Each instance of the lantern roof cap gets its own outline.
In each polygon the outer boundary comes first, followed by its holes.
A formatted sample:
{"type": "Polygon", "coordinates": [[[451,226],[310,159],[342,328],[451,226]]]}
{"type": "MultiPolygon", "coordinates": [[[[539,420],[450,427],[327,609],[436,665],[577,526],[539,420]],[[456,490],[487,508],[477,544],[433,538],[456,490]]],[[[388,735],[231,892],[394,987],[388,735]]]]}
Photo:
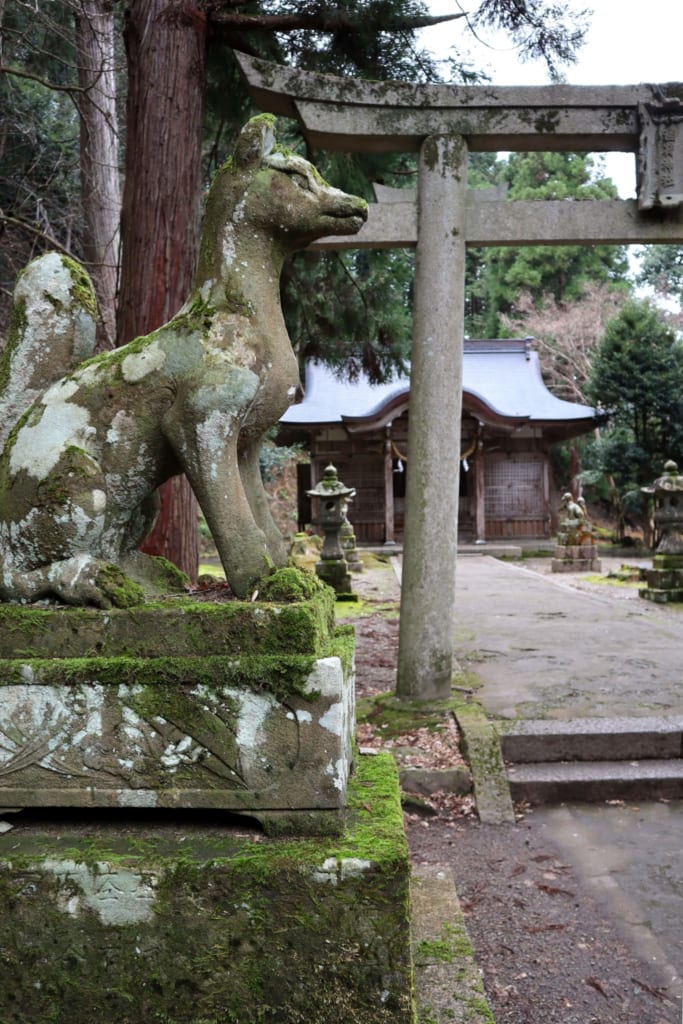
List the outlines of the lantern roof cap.
{"type": "Polygon", "coordinates": [[[353,497],[356,493],[355,489],[346,487],[339,479],[335,465],[329,464],[324,471],[323,477],[317,484],[315,488],[306,491],[307,495],[313,497],[324,497],[328,498],[345,497],[353,497]]]}
{"type": "Polygon", "coordinates": [[[683,492],[683,475],[679,475],[679,468],[677,462],[668,459],[664,466],[664,474],[656,479],[652,485],[640,489],[645,493],[654,494],[672,492],[683,492]]]}

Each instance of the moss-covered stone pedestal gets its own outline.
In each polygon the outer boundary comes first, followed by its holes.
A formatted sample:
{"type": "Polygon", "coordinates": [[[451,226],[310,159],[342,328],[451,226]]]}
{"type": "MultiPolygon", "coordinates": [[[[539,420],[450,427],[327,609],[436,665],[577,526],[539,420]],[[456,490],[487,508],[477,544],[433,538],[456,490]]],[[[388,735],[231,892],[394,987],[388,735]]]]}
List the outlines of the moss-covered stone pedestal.
{"type": "Polygon", "coordinates": [[[640,596],[645,599],[656,603],[683,602],[683,554],[664,554],[655,554],[653,561],[653,568],[647,570],[645,574],[647,586],[639,591],[640,596]]]}
{"type": "Polygon", "coordinates": [[[192,813],[101,812],[67,818],[17,817],[14,829],[0,836],[0,955],[6,984],[0,986],[0,1020],[5,1024],[68,1024],[87,1021],[125,1024],[409,1024],[413,1021],[408,911],[409,866],[393,760],[381,755],[360,757],[349,787],[347,820],[343,834],[336,838],[267,838],[260,832],[222,823],[220,815],[198,822],[192,813]]]}
{"type": "Polygon", "coordinates": [[[393,760],[380,757],[353,758],[353,633],[334,628],[334,593],[309,574],[287,569],[275,573],[261,589],[258,601],[209,603],[183,598],[105,612],[89,609],[0,605],[0,821],[0,865],[0,963],[10,983],[0,986],[1,1024],[72,1024],[83,1021],[116,1024],[409,1024],[413,1021],[408,916],[408,858],[393,760]]]}
{"type": "Polygon", "coordinates": [[[598,552],[597,544],[581,544],[579,545],[557,545],[554,552],[554,556],[551,562],[551,569],[553,573],[570,572],[600,572],[602,567],[598,552]]]}
{"type": "Polygon", "coordinates": [[[334,631],[332,593],[315,579],[292,570],[280,570],[263,590],[267,601],[206,603],[183,598],[127,609],[42,608],[0,604],[0,807],[142,807],[207,808],[251,814],[273,831],[335,832],[341,830],[354,727],[352,634],[334,631]]]}

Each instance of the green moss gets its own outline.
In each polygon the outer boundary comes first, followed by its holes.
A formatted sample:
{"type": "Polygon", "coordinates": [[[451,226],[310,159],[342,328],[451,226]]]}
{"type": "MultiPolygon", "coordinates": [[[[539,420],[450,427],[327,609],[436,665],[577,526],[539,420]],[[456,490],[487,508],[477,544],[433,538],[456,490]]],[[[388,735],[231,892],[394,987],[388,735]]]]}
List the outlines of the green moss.
{"type": "Polygon", "coordinates": [[[90,481],[95,476],[99,475],[99,470],[95,465],[92,459],[85,450],[70,444],[62,453],[57,463],[49,474],[38,484],[37,493],[40,505],[49,509],[53,509],[69,504],[78,492],[78,483],[90,481]]]}
{"type": "Polygon", "coordinates": [[[295,567],[285,567],[277,570],[271,575],[263,580],[259,587],[259,598],[265,601],[283,603],[288,603],[308,600],[321,592],[324,586],[314,573],[303,571],[295,567]]]}
{"type": "Polygon", "coordinates": [[[460,701],[457,697],[444,701],[407,701],[399,699],[392,691],[357,700],[356,713],[357,721],[368,723],[381,732],[384,737],[391,738],[402,735],[414,728],[424,728],[435,731],[442,727],[444,715],[453,714],[460,707],[460,701]]]}
{"type": "Polygon", "coordinates": [[[277,123],[277,116],[271,113],[265,112],[253,116],[249,121],[249,125],[252,125],[256,127],[261,126],[274,131],[277,123]]]}
{"type": "Polygon", "coordinates": [[[68,272],[72,280],[72,292],[73,298],[77,305],[87,312],[95,321],[98,316],[98,311],[96,295],[90,277],[81,264],[66,255],[62,255],[61,260],[62,264],[68,272]]]}
{"type": "MultiPolygon", "coordinates": [[[[83,369],[106,364],[116,371],[120,371],[120,367],[123,361],[128,355],[138,353],[146,348],[153,334],[136,337],[125,345],[115,349],[101,352],[81,362],[76,370],[80,374],[83,369]]],[[[165,330],[165,327],[158,330],[165,330]]],[[[70,377],[73,379],[73,372],[70,377]]],[[[156,334],[160,332],[152,332],[156,334]]]]}
{"type": "Polygon", "coordinates": [[[5,390],[8,384],[12,356],[27,326],[26,301],[22,299],[13,303],[10,312],[7,339],[5,348],[0,359],[0,397],[5,390]]]}
{"type": "Polygon", "coordinates": [[[256,316],[256,310],[252,302],[244,297],[241,288],[233,282],[226,286],[224,293],[224,300],[227,310],[232,313],[250,319],[256,316]]]}
{"type": "Polygon", "coordinates": [[[417,962],[436,963],[452,963],[466,959],[474,959],[474,952],[463,922],[459,926],[447,922],[442,925],[440,939],[430,940],[423,940],[415,944],[414,954],[417,962]]]}
{"type": "MultiPolygon", "coordinates": [[[[138,657],[228,655],[235,657],[255,653],[271,656],[294,654],[319,655],[326,649],[334,630],[334,595],[324,587],[310,600],[285,604],[231,601],[213,603],[173,594],[163,600],[150,600],[144,605],[101,612],[91,608],[53,608],[20,606],[0,603],[0,657],[10,658],[25,654],[27,648],[54,658],[100,655],[129,655],[138,657]]],[[[172,577],[182,580],[173,569],[172,577]]]]}
{"type": "Polygon", "coordinates": [[[157,588],[180,593],[184,593],[189,583],[189,577],[172,562],[163,556],[149,556],[145,563],[146,571],[151,583],[157,588]]]}
{"type": "Polygon", "coordinates": [[[99,567],[95,581],[96,585],[109,600],[114,607],[121,608],[129,608],[145,604],[145,595],[143,589],[131,579],[116,565],[108,563],[99,567]]]}
{"type": "Polygon", "coordinates": [[[590,574],[582,575],[582,578],[589,582],[614,586],[639,587],[646,578],[645,570],[637,566],[622,565],[618,570],[609,573],[605,575],[601,574],[590,574]]]}
{"type": "Polygon", "coordinates": [[[340,602],[335,609],[336,617],[342,619],[348,619],[363,618],[374,615],[380,615],[388,620],[398,619],[400,614],[399,602],[391,600],[385,601],[367,601],[360,598],[352,602],[340,602]]]}
{"type": "Polygon", "coordinates": [[[409,865],[399,806],[396,774],[389,757],[361,758],[350,790],[353,807],[345,834],[337,843],[327,839],[282,842],[215,825],[194,829],[189,822],[172,828],[95,826],[79,833],[62,826],[51,836],[37,836],[26,829],[9,844],[0,836],[0,946],[5,967],[12,972],[13,984],[0,990],[0,1019],[17,1024],[65,1024],[80,1020],[115,1020],[127,1024],[197,1024],[202,1021],[299,1024],[408,1024],[412,1021],[408,915],[409,865]],[[89,903],[86,894],[129,871],[153,889],[153,912],[146,921],[104,925],[89,903]],[[87,866],[89,873],[64,871],[65,859],[87,866]],[[365,866],[359,872],[341,873],[348,860],[365,866]]]}
{"type": "Polygon", "coordinates": [[[485,995],[483,993],[478,996],[472,996],[468,1002],[468,1006],[470,1010],[478,1015],[482,1024],[490,1023],[488,1024],[495,1024],[495,1020],[493,1014],[488,1005],[485,995]]]}
{"type": "Polygon", "coordinates": [[[355,630],[350,624],[336,627],[331,641],[324,653],[324,656],[336,656],[340,658],[345,675],[348,675],[352,668],[356,644],[355,630]]]}
{"type": "MultiPolygon", "coordinates": [[[[352,627],[344,627],[321,634],[316,624],[303,615],[308,628],[298,631],[301,608],[291,606],[272,616],[270,628],[245,641],[241,653],[234,641],[232,653],[202,653],[208,641],[200,631],[194,650],[188,643],[192,636],[193,619],[198,619],[197,628],[205,627],[205,606],[194,604],[191,615],[179,620],[172,614],[168,624],[174,635],[166,640],[163,633],[165,619],[146,607],[127,611],[98,612],[93,609],[60,610],[56,614],[43,610],[0,604],[0,623],[3,639],[0,651],[11,657],[0,658],[2,685],[15,685],[25,680],[25,673],[29,671],[44,684],[75,685],[94,679],[107,686],[130,685],[152,686],[155,693],[153,700],[171,700],[175,688],[201,685],[213,692],[228,686],[270,692],[280,701],[296,694],[312,699],[316,694],[309,692],[307,682],[317,659],[321,657],[339,657],[346,673],[351,671],[355,640],[352,627]],[[134,625],[138,616],[142,643],[149,628],[154,632],[155,657],[124,653],[105,657],[94,650],[77,657],[64,656],[75,631],[81,645],[91,625],[104,628],[104,636],[111,631],[116,620],[128,621],[134,625]],[[172,650],[174,640],[181,654],[161,654],[164,649],[172,650]]],[[[235,626],[234,617],[219,616],[217,625],[235,626]]],[[[92,636],[93,649],[100,645],[101,630],[96,629],[92,636]]],[[[254,620],[250,615],[244,629],[254,632],[254,620]]]]}
{"type": "Polygon", "coordinates": [[[185,311],[177,314],[168,324],[168,328],[181,332],[193,333],[198,332],[203,335],[208,333],[212,325],[216,310],[214,306],[204,301],[198,293],[185,311]]]}
{"type": "MultiPolygon", "coordinates": [[[[169,657],[139,658],[135,657],[33,658],[0,660],[2,671],[2,685],[16,685],[25,681],[28,669],[43,685],[68,686],[90,683],[93,679],[104,686],[139,686],[150,689],[149,701],[173,703],[175,693],[184,702],[185,694],[183,687],[203,686],[211,692],[221,692],[225,687],[244,688],[272,693],[280,701],[295,694],[312,699],[317,694],[308,692],[306,684],[316,661],[315,655],[247,655],[240,657],[215,655],[204,657],[169,657]]],[[[336,646],[330,643],[329,654],[337,653],[336,646]]]]}

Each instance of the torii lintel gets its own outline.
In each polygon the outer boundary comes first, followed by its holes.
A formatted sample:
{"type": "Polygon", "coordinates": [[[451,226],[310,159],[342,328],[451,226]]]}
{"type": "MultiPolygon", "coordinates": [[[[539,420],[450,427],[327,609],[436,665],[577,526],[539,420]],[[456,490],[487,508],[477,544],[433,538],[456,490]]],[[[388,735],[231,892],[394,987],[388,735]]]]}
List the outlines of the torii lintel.
{"type": "Polygon", "coordinates": [[[256,104],[264,110],[298,119],[311,146],[330,150],[388,152],[417,152],[426,136],[462,134],[470,151],[632,152],[638,154],[639,209],[675,207],[683,204],[683,83],[643,84],[624,86],[576,86],[565,84],[538,86],[467,86],[366,81],[307,72],[236,54],[256,104]]]}

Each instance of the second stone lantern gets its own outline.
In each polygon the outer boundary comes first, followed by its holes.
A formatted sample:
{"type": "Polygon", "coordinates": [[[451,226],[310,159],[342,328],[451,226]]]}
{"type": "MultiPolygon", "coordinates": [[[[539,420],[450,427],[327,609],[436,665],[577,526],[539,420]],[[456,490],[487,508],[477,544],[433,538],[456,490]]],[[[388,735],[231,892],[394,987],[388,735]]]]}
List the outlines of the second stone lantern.
{"type": "Polygon", "coordinates": [[[331,464],[326,467],[322,478],[314,488],[306,492],[308,496],[319,499],[319,512],[315,521],[322,529],[324,538],[320,561],[316,565],[316,573],[320,578],[334,589],[337,594],[346,594],[351,592],[351,578],[341,539],[342,528],[347,522],[347,510],[349,501],[356,495],[355,488],[348,488],[339,480],[336,468],[331,464]]]}

